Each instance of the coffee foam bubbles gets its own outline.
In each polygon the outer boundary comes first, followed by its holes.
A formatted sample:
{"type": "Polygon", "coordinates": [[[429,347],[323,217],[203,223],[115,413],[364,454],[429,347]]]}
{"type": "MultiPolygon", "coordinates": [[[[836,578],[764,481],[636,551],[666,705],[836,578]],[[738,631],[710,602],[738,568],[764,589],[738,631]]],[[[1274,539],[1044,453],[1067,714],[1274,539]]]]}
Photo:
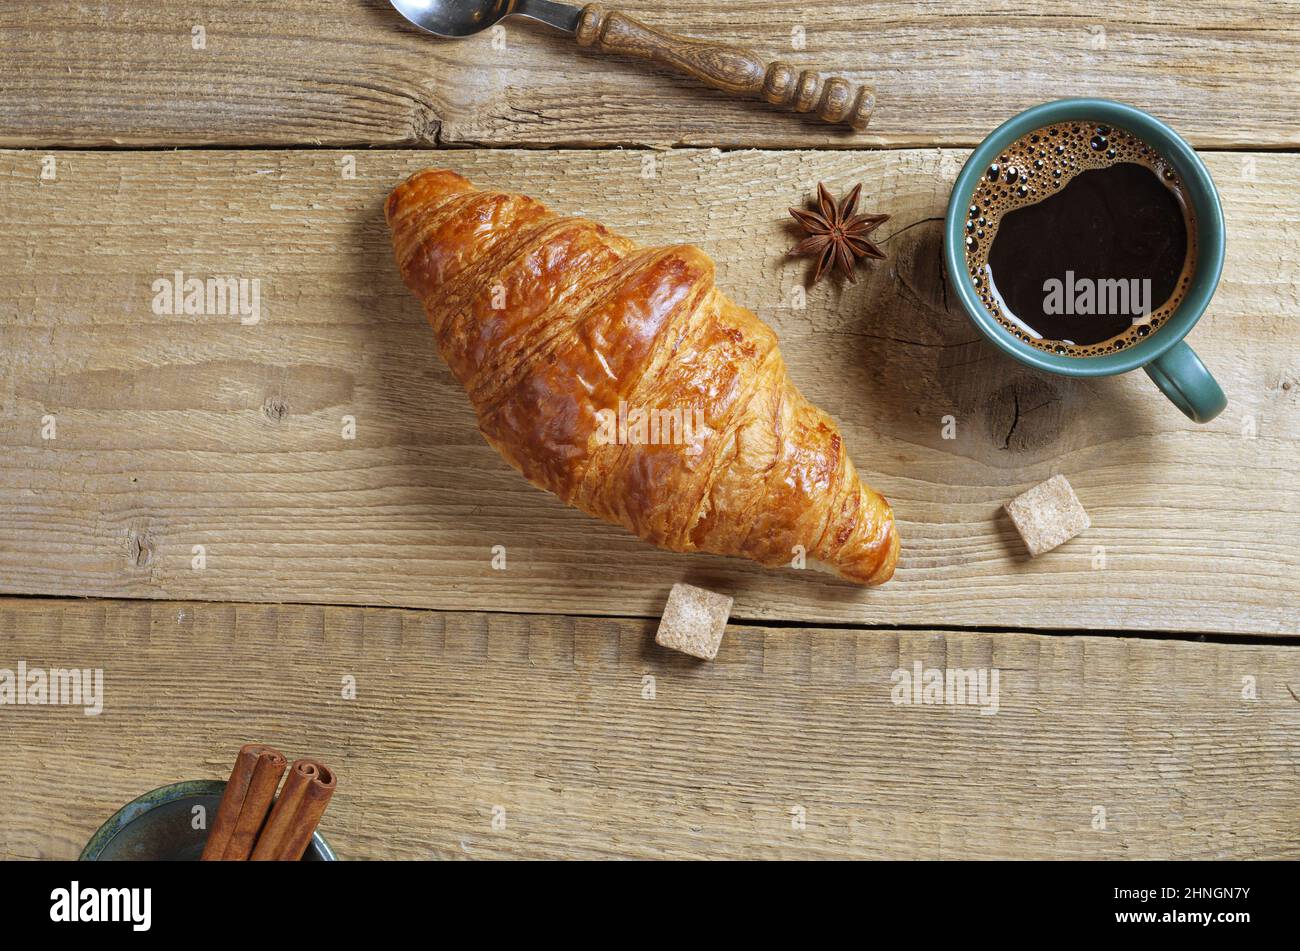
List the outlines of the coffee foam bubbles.
{"type": "Polygon", "coordinates": [[[1067,356],[1098,356],[1123,350],[1156,331],[1174,313],[1185,296],[1195,270],[1197,255],[1195,223],[1185,185],[1171,164],[1150,145],[1128,130],[1102,123],[1079,120],[1057,123],[1030,132],[1005,148],[996,161],[983,170],[968,207],[965,225],[965,264],[982,303],[1007,333],[1041,350],[1067,356]],[[1183,210],[1189,250],[1172,295],[1126,331],[1113,338],[1086,346],[1039,337],[1010,315],[989,278],[988,255],[1001,221],[1011,211],[1037,203],[1057,193],[1083,171],[1106,168],[1124,162],[1139,164],[1151,170],[1176,196],[1183,210]]]}

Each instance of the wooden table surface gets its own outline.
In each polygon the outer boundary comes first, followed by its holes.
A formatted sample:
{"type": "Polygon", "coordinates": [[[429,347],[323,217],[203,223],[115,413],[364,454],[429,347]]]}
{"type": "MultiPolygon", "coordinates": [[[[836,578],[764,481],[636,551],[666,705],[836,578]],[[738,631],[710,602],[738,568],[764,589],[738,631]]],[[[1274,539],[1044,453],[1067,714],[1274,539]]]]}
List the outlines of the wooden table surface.
{"type": "Polygon", "coordinates": [[[526,22],[453,43],[418,35],[378,0],[73,5],[31,0],[0,11],[0,667],[103,667],[107,697],[99,717],[66,707],[0,707],[10,767],[0,772],[0,857],[71,857],[118,804],[167,781],[224,776],[239,744],[255,739],[335,764],[342,779],[323,829],[343,857],[1300,857],[1300,503],[1300,192],[1300,14],[1293,2],[989,4],[975,1],[788,4],[759,0],[621,5],[648,22],[875,84],[880,104],[868,132],[857,136],[710,90],[643,64],[597,54],[526,22]],[[381,202],[407,173],[436,164],[598,219],[643,243],[695,242],[716,259],[719,286],[775,327],[795,383],[839,421],[859,470],[894,503],[904,547],[895,580],[870,592],[815,574],[658,551],[529,487],[487,445],[394,267],[381,202]],[[1227,391],[1228,411],[1207,426],[1186,421],[1140,373],[1091,381],[1042,376],[1004,357],[974,331],[945,289],[939,250],[945,200],[970,146],[1019,109],[1066,94],[1117,97],[1156,113],[1199,147],[1221,191],[1230,236],[1222,286],[1190,340],[1227,391]],[[893,216],[879,232],[888,255],[855,284],[803,288],[807,262],[788,260],[788,214],[820,180],[841,192],[861,180],[866,208],[893,216]],[[735,595],[733,620],[716,663],[700,665],[653,645],[654,621],[673,582],[686,580],[735,595]],[[1067,474],[1093,519],[1087,534],[1031,562],[1000,504],[1056,472],[1067,474]],[[154,282],[179,272],[259,281],[260,319],[156,314],[154,282]],[[893,703],[891,674],[914,666],[1000,670],[999,709],[893,703]]]}

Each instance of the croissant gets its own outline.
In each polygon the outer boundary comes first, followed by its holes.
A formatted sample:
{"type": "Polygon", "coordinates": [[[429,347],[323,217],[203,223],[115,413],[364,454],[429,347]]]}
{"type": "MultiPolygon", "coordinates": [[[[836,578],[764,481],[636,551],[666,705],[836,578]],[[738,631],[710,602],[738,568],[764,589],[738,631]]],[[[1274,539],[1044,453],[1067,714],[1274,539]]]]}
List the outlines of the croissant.
{"type": "Polygon", "coordinates": [[[618,524],[663,549],[745,556],[768,566],[811,563],[859,584],[879,584],[893,574],[899,543],[888,501],[860,481],[835,423],[800,394],[789,378],[772,329],[715,288],[713,261],[693,245],[643,248],[588,219],[559,216],[528,196],[478,189],[456,172],[430,169],[412,175],[392,192],[384,207],[401,276],[422,302],[442,355],[475,406],[481,434],[529,481],[593,516],[618,524]]]}

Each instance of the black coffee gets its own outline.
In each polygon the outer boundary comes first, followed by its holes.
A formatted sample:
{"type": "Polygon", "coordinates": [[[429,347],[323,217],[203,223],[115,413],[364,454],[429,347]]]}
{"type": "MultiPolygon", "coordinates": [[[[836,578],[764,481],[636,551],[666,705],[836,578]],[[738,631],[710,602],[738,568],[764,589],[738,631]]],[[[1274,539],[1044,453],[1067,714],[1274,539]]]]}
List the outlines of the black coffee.
{"type": "Polygon", "coordinates": [[[1121,350],[1158,329],[1183,299],[1195,266],[1195,227],[1183,183],[1168,161],[1132,133],[1097,123],[1065,122],[1036,130],[1013,143],[986,171],[973,195],[966,223],[966,264],[984,305],[1008,333],[1042,350],[1075,356],[1092,356],[1121,350]]]}

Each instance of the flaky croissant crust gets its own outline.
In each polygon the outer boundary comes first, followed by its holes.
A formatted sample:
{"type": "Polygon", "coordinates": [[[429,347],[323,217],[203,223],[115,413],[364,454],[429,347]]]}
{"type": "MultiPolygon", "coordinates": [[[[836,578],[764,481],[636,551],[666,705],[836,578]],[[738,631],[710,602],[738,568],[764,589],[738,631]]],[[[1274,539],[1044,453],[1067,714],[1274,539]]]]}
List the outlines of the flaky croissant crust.
{"type": "Polygon", "coordinates": [[[803,398],[789,379],[773,332],[751,312],[730,302],[715,286],[713,262],[692,245],[644,248],[585,218],[559,216],[528,196],[480,190],[454,171],[429,169],[415,174],[391,192],[385,209],[402,278],[423,303],[442,355],[471,398],[484,438],[530,481],[594,516],[624,526],[649,542],[671,550],[743,555],[768,566],[791,565],[801,554],[860,584],[878,584],[892,576],[899,548],[892,512],[885,499],[859,481],[834,421],[803,398]]]}

